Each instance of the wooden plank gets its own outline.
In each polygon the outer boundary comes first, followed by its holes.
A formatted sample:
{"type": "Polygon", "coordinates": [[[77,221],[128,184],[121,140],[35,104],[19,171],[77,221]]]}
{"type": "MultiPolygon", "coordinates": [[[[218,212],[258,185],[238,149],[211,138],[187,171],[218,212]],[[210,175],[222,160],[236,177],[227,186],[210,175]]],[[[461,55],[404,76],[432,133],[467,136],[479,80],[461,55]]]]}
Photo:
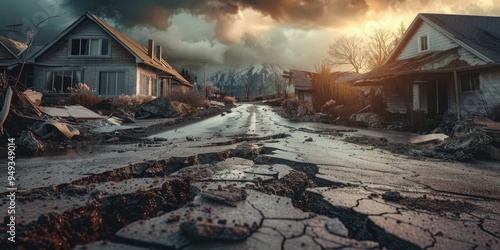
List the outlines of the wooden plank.
{"type": "Polygon", "coordinates": [[[43,113],[44,113],[53,117],[59,117],[66,118],[70,117],[74,118],[78,120],[87,120],[102,119],[106,119],[106,117],[98,114],[84,107],[79,105],[74,105],[76,106],[54,107],[42,107],[43,113]]]}

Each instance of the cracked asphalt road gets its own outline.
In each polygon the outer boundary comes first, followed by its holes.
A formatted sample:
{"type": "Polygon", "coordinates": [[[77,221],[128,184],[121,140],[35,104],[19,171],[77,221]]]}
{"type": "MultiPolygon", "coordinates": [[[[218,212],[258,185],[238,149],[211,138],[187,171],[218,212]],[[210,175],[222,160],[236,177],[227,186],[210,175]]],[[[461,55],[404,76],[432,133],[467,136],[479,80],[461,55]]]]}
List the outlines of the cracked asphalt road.
{"type": "MultiPolygon", "coordinates": [[[[500,249],[500,164],[496,162],[457,162],[432,159],[416,159],[367,146],[356,145],[342,141],[345,136],[362,136],[383,137],[390,141],[405,143],[412,134],[389,131],[361,129],[313,123],[293,123],[275,114],[270,107],[243,103],[226,114],[152,136],[167,140],[126,145],[103,145],[94,147],[92,151],[47,157],[18,159],[16,164],[20,196],[18,223],[20,243],[8,247],[29,249],[31,245],[39,248],[136,249],[158,248],[163,249],[377,249],[500,249]],[[245,199],[233,200],[236,190],[246,190],[245,199]],[[89,214],[88,221],[75,219],[78,215],[89,214]],[[117,212],[112,209],[117,204],[124,209],[117,212]],[[117,225],[110,228],[101,221],[117,225]]],[[[7,211],[7,200],[4,193],[0,207],[0,211],[7,211]]],[[[0,183],[6,188],[6,178],[1,178],[0,183]]]]}

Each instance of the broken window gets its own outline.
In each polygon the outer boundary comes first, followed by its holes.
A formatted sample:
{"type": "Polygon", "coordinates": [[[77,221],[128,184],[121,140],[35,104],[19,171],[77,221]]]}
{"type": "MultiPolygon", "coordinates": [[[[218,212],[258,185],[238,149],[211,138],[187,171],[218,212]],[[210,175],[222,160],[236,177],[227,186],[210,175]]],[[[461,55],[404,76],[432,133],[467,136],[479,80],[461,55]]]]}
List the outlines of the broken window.
{"type": "Polygon", "coordinates": [[[70,51],[72,56],[104,56],[109,55],[109,39],[70,39],[70,51]]]}
{"type": "Polygon", "coordinates": [[[70,92],[70,89],[80,82],[81,76],[81,72],[77,71],[46,71],[46,90],[57,92],[70,92]]]}
{"type": "Polygon", "coordinates": [[[480,82],[479,73],[471,73],[469,74],[465,74],[461,75],[460,80],[461,91],[471,91],[480,90],[480,82]]]}
{"type": "Polygon", "coordinates": [[[114,96],[118,95],[125,94],[125,89],[126,83],[125,72],[100,72],[99,75],[99,95],[114,95],[114,96]]]}
{"type": "Polygon", "coordinates": [[[419,36],[419,52],[423,52],[429,50],[429,42],[428,35],[426,34],[424,35],[419,36]]]}

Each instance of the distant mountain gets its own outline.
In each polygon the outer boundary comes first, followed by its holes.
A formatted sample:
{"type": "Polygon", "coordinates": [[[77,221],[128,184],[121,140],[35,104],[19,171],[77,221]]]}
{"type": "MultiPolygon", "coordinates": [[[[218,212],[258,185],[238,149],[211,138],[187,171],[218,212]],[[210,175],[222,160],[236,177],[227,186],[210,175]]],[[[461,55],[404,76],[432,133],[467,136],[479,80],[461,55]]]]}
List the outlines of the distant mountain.
{"type": "Polygon", "coordinates": [[[286,69],[279,65],[274,64],[264,63],[265,64],[240,65],[230,68],[221,70],[213,74],[209,77],[209,81],[215,86],[225,90],[228,95],[237,96],[246,96],[248,92],[250,96],[265,95],[269,95],[274,93],[275,78],[282,80],[282,74],[286,69]]]}

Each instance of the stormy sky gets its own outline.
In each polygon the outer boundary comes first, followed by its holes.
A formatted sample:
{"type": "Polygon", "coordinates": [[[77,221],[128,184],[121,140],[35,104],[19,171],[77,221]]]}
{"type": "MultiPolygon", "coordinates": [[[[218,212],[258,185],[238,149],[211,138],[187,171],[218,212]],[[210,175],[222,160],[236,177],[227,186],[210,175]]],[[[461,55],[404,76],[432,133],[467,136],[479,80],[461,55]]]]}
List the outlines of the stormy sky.
{"type": "Polygon", "coordinates": [[[51,16],[59,16],[48,20],[40,25],[35,40],[36,45],[44,45],[88,10],[144,45],[150,37],[163,46],[169,61],[173,66],[190,68],[198,74],[201,67],[201,62],[207,62],[208,73],[237,64],[262,63],[277,63],[287,68],[311,70],[327,56],[327,46],[337,37],[344,34],[363,34],[377,27],[388,27],[396,29],[402,21],[407,27],[418,13],[446,13],[488,15],[500,15],[500,0],[301,0],[104,0],[0,0],[0,33],[6,35],[7,25],[22,24],[18,29],[21,33],[29,32],[39,21],[51,16]]]}

